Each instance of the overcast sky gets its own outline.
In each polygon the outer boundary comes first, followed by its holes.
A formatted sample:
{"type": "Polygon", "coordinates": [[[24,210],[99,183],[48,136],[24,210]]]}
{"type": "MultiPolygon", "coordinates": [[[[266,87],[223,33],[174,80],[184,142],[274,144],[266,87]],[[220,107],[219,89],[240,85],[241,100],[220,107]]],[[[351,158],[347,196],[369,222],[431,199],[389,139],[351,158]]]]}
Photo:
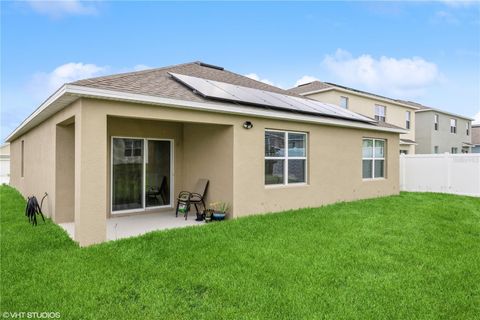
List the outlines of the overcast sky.
{"type": "Polygon", "coordinates": [[[222,66],[234,72],[285,88],[316,79],[353,87],[394,98],[409,99],[430,106],[473,117],[480,121],[480,1],[399,2],[237,3],[183,3],[76,1],[48,2],[39,1],[7,2],[1,1],[1,136],[2,140],[47,97],[65,82],[101,75],[163,66],[197,60],[222,66]]]}

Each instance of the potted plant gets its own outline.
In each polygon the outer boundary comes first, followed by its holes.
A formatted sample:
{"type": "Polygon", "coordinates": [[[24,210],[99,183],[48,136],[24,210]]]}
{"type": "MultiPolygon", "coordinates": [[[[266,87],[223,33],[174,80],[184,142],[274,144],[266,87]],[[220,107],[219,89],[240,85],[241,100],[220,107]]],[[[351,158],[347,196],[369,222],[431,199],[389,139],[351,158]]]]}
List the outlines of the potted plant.
{"type": "Polygon", "coordinates": [[[229,209],[229,205],[228,203],[219,201],[220,202],[214,202],[210,204],[210,206],[213,210],[212,219],[215,220],[219,221],[220,220],[224,220],[227,213],[229,209]]]}
{"type": "Polygon", "coordinates": [[[214,210],[212,209],[206,209],[204,212],[204,219],[206,223],[210,222],[212,220],[212,216],[214,212],[214,210]]]}

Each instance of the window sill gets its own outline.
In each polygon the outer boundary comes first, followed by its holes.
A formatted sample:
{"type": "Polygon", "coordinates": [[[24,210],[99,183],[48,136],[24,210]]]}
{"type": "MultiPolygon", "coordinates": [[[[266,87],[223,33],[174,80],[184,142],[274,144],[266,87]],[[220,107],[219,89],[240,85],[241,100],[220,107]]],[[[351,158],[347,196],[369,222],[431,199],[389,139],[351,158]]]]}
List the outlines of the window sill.
{"type": "Polygon", "coordinates": [[[362,181],[365,182],[374,181],[378,181],[387,180],[386,178],[363,178],[362,181]]]}
{"type": "Polygon", "coordinates": [[[264,185],[265,189],[278,189],[291,188],[302,187],[306,187],[311,186],[307,183],[293,183],[291,184],[284,184],[268,185],[264,185]]]}

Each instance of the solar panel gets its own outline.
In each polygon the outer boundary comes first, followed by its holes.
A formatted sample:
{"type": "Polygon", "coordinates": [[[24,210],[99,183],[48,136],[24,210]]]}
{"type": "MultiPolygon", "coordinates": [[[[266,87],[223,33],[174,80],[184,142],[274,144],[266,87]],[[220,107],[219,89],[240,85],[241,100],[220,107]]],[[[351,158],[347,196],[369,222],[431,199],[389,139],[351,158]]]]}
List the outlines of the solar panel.
{"type": "Polygon", "coordinates": [[[193,90],[199,94],[207,98],[224,100],[247,104],[249,104],[293,112],[334,117],[367,122],[375,122],[375,120],[365,117],[335,105],[321,102],[309,99],[291,96],[268,91],[250,88],[217,81],[172,73],[168,73],[175,79],[193,90]]]}

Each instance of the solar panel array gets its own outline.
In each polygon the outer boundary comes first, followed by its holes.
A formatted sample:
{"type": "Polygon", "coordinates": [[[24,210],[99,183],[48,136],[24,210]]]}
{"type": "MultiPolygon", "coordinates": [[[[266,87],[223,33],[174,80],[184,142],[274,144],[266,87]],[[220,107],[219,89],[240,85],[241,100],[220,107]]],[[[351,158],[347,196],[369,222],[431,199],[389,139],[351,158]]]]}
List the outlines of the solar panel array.
{"type": "Polygon", "coordinates": [[[327,116],[351,120],[369,122],[375,122],[375,120],[365,117],[335,105],[304,98],[296,97],[257,89],[206,79],[190,76],[173,73],[168,73],[176,80],[194,90],[206,98],[218,99],[262,106],[293,112],[327,116]]]}

